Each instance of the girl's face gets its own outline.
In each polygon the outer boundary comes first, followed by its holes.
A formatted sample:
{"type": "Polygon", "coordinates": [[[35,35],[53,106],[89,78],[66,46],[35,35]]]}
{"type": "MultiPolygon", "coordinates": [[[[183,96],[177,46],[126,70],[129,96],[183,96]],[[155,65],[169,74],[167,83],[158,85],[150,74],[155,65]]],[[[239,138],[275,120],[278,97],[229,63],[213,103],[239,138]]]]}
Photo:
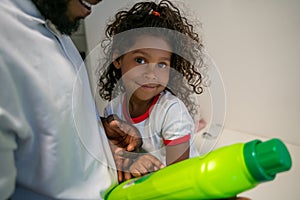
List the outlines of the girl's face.
{"type": "MultiPolygon", "coordinates": [[[[164,90],[169,80],[169,75],[172,51],[170,46],[165,40],[160,37],[156,36],[143,35],[136,38],[135,42],[126,54],[122,55],[119,59],[114,61],[115,68],[121,69],[122,75],[122,79],[125,86],[128,97],[131,97],[132,101],[134,99],[145,101],[150,100],[155,96],[164,90]]],[[[114,56],[118,58],[118,55],[114,56]]]]}

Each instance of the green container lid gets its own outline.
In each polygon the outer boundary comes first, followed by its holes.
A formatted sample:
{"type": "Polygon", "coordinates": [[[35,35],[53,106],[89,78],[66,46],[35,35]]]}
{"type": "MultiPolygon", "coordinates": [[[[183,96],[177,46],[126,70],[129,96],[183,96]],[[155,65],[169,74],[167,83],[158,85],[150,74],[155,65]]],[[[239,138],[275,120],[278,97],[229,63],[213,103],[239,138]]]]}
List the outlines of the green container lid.
{"type": "Polygon", "coordinates": [[[246,165],[249,171],[252,175],[258,182],[269,181],[274,179],[277,173],[287,171],[291,168],[292,164],[292,160],[287,148],[281,140],[276,138],[263,142],[259,140],[254,140],[245,144],[244,149],[244,156],[246,165]]]}

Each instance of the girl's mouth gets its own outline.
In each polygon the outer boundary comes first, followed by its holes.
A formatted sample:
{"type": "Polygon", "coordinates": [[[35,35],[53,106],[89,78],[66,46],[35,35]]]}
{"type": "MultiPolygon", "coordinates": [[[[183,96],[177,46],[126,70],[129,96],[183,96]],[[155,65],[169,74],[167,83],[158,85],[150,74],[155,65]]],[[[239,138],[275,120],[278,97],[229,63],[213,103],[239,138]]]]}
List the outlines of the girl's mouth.
{"type": "Polygon", "coordinates": [[[153,88],[157,87],[157,85],[149,84],[145,84],[147,85],[143,85],[140,87],[149,88],[153,88]]]}

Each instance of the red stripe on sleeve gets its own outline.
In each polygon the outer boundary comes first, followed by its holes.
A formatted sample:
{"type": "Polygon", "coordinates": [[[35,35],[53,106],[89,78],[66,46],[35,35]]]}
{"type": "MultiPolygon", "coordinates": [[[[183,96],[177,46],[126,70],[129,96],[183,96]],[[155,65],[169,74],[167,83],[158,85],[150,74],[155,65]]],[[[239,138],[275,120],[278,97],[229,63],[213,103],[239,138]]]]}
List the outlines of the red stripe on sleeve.
{"type": "Polygon", "coordinates": [[[166,146],[171,145],[169,146],[176,145],[189,141],[187,140],[190,140],[190,134],[188,134],[184,136],[173,140],[164,140],[164,143],[166,146]]]}

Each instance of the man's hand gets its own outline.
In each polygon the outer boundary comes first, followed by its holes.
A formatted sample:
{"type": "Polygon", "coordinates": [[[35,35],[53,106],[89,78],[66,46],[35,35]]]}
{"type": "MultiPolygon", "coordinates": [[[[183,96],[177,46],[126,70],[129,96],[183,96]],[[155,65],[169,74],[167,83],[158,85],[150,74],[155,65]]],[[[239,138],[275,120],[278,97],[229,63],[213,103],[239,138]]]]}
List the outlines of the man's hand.
{"type": "Polygon", "coordinates": [[[125,149],[117,146],[115,145],[110,141],[109,140],[110,147],[113,154],[113,157],[115,162],[118,178],[118,182],[120,183],[131,178],[131,176],[127,172],[129,167],[133,161],[131,159],[127,158],[125,158],[119,155],[119,152],[124,151],[125,151],[125,149]]]}
{"type": "Polygon", "coordinates": [[[119,147],[124,148],[128,151],[133,151],[137,149],[142,146],[142,139],[140,134],[137,128],[136,128],[132,125],[124,121],[120,120],[117,116],[118,115],[111,115],[106,118],[101,118],[106,134],[111,143],[119,147]]]}
{"type": "Polygon", "coordinates": [[[118,152],[125,150],[130,151],[137,151],[142,145],[142,139],[138,129],[126,122],[121,120],[115,115],[111,115],[106,118],[101,118],[106,134],[109,140],[110,147],[114,158],[117,170],[118,178],[119,183],[132,177],[128,171],[129,166],[132,164],[133,160],[129,158],[125,158],[118,155],[118,152]]]}

